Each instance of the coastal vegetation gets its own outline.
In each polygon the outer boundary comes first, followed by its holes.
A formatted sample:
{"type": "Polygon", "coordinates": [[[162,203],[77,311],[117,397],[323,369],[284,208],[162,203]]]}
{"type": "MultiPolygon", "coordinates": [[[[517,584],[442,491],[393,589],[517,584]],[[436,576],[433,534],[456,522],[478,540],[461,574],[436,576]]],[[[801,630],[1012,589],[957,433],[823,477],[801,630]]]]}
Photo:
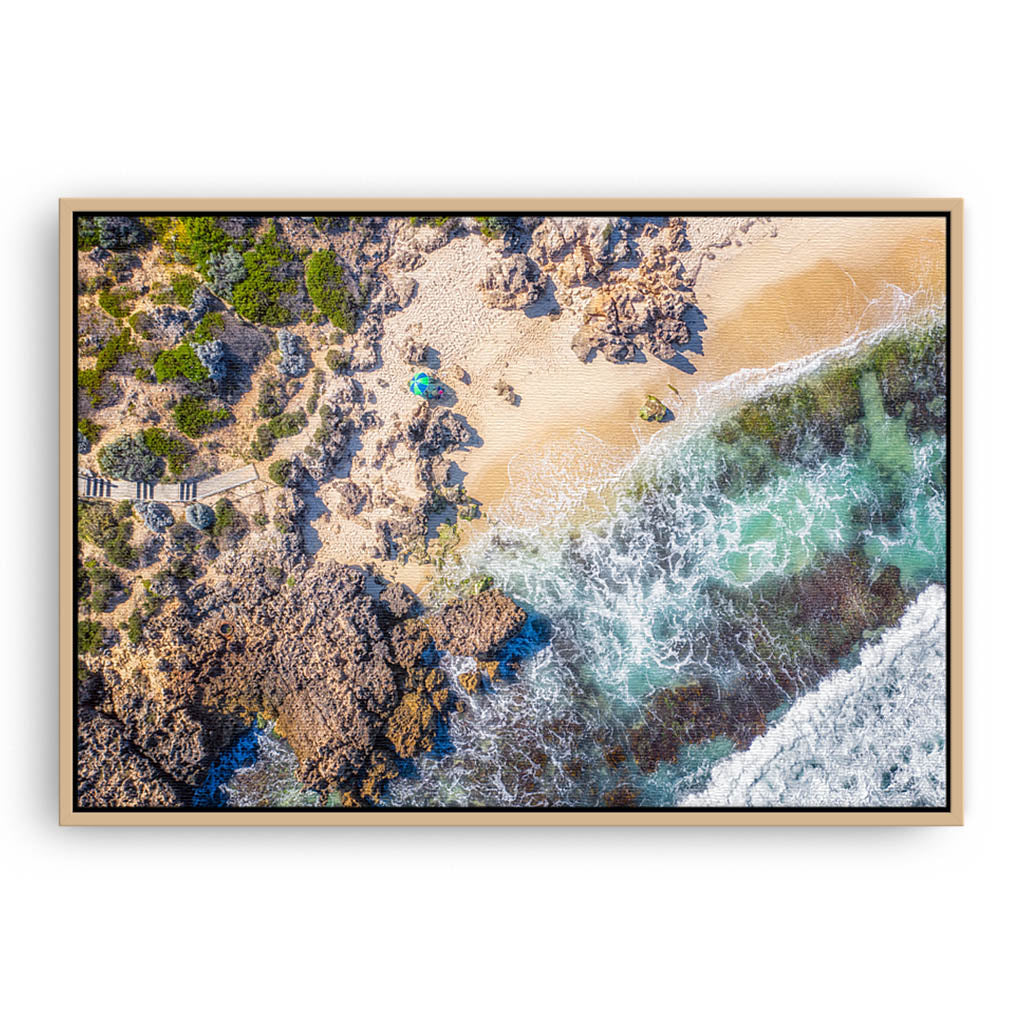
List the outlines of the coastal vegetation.
{"type": "Polygon", "coordinates": [[[355,304],[346,283],[345,272],[338,257],[331,249],[314,252],[306,262],[306,283],[309,294],[316,306],[328,319],[332,325],[347,333],[351,333],[355,327],[355,304]]]}
{"type": "Polygon", "coordinates": [[[193,395],[185,395],[173,409],[173,418],[178,429],[189,438],[199,438],[211,428],[229,418],[230,414],[225,408],[209,409],[207,400],[193,395]]]}

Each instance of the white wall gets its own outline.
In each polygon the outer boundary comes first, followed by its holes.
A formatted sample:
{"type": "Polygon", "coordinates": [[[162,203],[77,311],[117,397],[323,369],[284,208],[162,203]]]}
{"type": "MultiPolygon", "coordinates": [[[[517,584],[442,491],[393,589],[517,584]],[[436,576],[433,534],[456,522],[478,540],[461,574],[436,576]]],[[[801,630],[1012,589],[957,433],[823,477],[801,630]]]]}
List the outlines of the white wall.
{"type": "Polygon", "coordinates": [[[1020,905],[1017,782],[1022,673],[1019,662],[1021,328],[1019,33],[995,4],[716,5],[572,4],[360,5],[374,16],[330,3],[220,6],[186,1],[170,4],[19,5],[5,14],[2,280],[4,285],[2,414],[7,482],[40,489],[52,499],[5,505],[3,821],[5,1002],[16,1020],[142,1021],[288,1018],[365,1019],[734,1018],[754,1013],[794,1020],[950,1020],[991,1011],[1010,991],[1020,905]],[[56,825],[56,200],[59,195],[963,195],[967,198],[968,824],[963,830],[452,831],[59,830],[56,825]]]}

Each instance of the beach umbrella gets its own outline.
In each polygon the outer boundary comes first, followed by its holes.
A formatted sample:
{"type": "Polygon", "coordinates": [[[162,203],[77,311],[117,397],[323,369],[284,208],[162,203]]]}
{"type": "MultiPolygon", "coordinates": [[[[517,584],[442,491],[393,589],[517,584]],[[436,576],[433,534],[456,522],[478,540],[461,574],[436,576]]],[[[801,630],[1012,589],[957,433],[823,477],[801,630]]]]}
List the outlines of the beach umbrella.
{"type": "Polygon", "coordinates": [[[424,372],[420,372],[413,377],[409,384],[410,393],[428,399],[444,397],[444,389],[442,385],[428,374],[424,372]]]}

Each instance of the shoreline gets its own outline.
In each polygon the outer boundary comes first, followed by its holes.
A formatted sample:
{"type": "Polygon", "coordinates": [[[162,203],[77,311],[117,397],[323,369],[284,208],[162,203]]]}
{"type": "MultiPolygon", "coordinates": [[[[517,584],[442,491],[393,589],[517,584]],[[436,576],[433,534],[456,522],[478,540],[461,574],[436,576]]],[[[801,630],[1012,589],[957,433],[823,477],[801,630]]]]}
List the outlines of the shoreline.
{"type": "Polygon", "coordinates": [[[620,473],[667,424],[642,422],[636,414],[645,394],[656,394],[672,411],[676,421],[696,423],[709,390],[742,373],[764,375],[773,368],[841,348],[856,338],[927,314],[944,292],[945,255],[942,220],[899,222],[881,218],[829,218],[827,224],[791,219],[779,223],[777,234],[706,261],[695,284],[696,299],[708,323],[701,340],[703,354],[692,354],[693,373],[685,373],[658,360],[616,365],[599,359],[585,365],[569,352],[558,377],[528,381],[519,387],[531,419],[510,426],[508,414],[482,406],[473,421],[485,443],[461,456],[467,490],[482,502],[490,517],[520,527],[539,526],[557,494],[564,494],[567,477],[584,492],[598,490],[607,479],[620,473]],[[587,435],[591,456],[581,458],[580,437],[587,435]],[[570,392],[566,401],[558,401],[558,390],[570,392]],[[583,392],[589,396],[585,403],[572,399],[583,392]],[[516,492],[515,513],[509,497],[516,492]]]}

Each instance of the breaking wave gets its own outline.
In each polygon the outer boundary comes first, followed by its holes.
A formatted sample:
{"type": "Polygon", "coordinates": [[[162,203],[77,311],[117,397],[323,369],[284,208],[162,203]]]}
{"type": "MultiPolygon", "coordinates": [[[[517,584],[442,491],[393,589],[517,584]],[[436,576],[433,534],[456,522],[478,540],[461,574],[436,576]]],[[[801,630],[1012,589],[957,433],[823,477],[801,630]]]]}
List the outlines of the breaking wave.
{"type": "Polygon", "coordinates": [[[831,674],[816,691],[799,698],[785,716],[746,750],[727,757],[712,769],[707,787],[680,800],[680,806],[699,807],[855,806],[868,807],[943,806],[946,798],[946,594],[942,586],[931,586],[920,595],[898,624],[862,652],[858,666],[831,674]]]}

